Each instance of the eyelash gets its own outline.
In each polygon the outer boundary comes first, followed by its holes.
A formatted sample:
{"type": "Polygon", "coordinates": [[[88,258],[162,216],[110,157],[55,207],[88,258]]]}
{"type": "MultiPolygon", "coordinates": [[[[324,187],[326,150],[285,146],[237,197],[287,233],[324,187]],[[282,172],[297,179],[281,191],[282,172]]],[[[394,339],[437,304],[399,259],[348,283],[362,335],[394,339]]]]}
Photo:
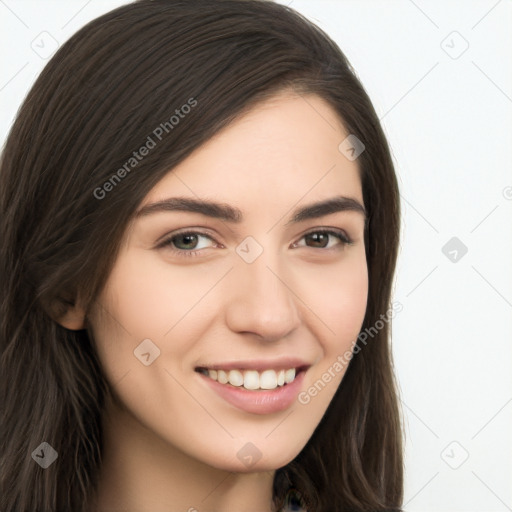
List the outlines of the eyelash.
{"type": "MultiPolygon", "coordinates": [[[[175,233],[161,242],[156,248],[170,248],[171,252],[179,257],[197,257],[201,249],[194,249],[190,250],[176,249],[171,248],[173,240],[179,236],[188,235],[201,235],[215,242],[215,241],[209,234],[199,231],[184,231],[175,233]]],[[[316,234],[331,235],[339,239],[342,243],[342,247],[353,244],[353,241],[342,231],[330,229],[317,229],[306,233],[302,236],[300,240],[311,234],[316,234]]],[[[330,248],[315,248],[326,251],[336,250],[334,246],[330,248]]],[[[315,249],[313,246],[309,248],[315,249]]]]}

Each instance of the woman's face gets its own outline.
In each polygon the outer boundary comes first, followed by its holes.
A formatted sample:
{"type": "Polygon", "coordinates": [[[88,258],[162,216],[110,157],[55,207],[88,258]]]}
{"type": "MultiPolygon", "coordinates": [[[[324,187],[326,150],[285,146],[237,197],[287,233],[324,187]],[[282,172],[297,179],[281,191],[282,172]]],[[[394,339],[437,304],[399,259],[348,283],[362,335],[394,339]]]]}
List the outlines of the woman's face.
{"type": "Polygon", "coordinates": [[[201,463],[235,472],[259,471],[280,468],[296,457],[317,427],[342,379],[347,365],[346,352],[351,350],[361,328],[366,309],[368,281],[364,242],[364,213],[353,207],[355,202],[364,205],[357,161],[347,157],[338,147],[348,136],[332,108],[317,95],[279,94],[228,126],[165,176],[145,198],[127,231],[118,258],[104,289],[87,319],[103,366],[112,389],[130,416],[144,426],[145,435],[155,436],[201,463]],[[310,206],[341,197],[350,198],[353,208],[324,210],[310,206]],[[219,203],[220,207],[183,208],[192,201],[219,203]],[[306,215],[294,216],[307,205],[306,215]]]}

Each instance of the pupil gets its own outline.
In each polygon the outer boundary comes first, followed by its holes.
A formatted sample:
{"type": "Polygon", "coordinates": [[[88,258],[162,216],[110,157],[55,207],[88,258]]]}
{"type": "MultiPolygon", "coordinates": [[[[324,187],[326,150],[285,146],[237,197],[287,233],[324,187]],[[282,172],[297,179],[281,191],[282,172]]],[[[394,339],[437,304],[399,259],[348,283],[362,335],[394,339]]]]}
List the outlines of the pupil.
{"type": "Polygon", "coordinates": [[[188,239],[189,241],[188,243],[185,241],[185,244],[183,245],[189,245],[191,242],[193,245],[194,240],[196,237],[196,235],[190,234],[185,234],[180,237],[184,240],[186,240],[188,239]],[[191,241],[189,240],[193,240],[191,241]]]}
{"type": "Polygon", "coordinates": [[[320,242],[320,246],[325,248],[325,244],[322,244],[321,241],[322,236],[324,239],[324,241],[327,241],[328,237],[328,235],[323,233],[314,233],[307,236],[311,237],[313,240],[313,242],[318,244],[320,242]]]}

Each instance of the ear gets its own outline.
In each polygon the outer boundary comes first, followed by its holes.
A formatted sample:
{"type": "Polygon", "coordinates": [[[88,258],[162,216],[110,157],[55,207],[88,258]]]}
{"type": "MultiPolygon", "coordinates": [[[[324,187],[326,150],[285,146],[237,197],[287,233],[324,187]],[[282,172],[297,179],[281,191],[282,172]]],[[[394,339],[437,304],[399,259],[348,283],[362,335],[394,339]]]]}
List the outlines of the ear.
{"type": "Polygon", "coordinates": [[[80,330],[85,329],[85,310],[78,302],[74,303],[63,299],[55,299],[49,307],[45,308],[49,316],[57,323],[63,327],[70,330],[80,330]]]}
{"type": "Polygon", "coordinates": [[[57,322],[62,326],[67,329],[72,330],[80,330],[85,329],[85,313],[82,309],[77,306],[73,306],[68,308],[66,312],[57,322]]]}

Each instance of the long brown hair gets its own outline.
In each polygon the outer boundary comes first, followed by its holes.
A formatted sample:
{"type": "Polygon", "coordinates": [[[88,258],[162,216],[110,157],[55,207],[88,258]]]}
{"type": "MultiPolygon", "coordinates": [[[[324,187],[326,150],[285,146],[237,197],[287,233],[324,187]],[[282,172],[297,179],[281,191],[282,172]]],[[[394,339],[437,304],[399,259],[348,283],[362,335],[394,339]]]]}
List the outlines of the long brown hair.
{"type": "MultiPolygon", "coordinates": [[[[364,202],[368,213],[365,237],[369,282],[368,300],[363,329],[371,328],[389,308],[399,240],[400,212],[398,186],[388,145],[370,100],[343,53],[325,33],[289,7],[263,0],[140,0],[114,10],[88,23],[61,47],[40,74],[21,107],[3,150],[0,171],[0,273],[1,277],[0,330],[2,382],[1,511],[63,511],[88,512],[96,488],[102,453],[101,412],[110,391],[88,331],[64,329],[54,320],[78,299],[88,309],[100,292],[115,261],[121,239],[134,211],[152,187],[175,166],[223,127],[262,100],[284,89],[320,95],[335,109],[348,132],[364,142],[365,150],[359,157],[364,202]],[[161,141],[142,159],[127,170],[126,163],[162,122],[161,141]],[[30,455],[44,441],[58,453],[58,461],[43,470],[30,455]],[[170,129],[169,116],[192,99],[197,104],[170,129]]],[[[299,489],[311,512],[400,510],[403,493],[403,464],[401,419],[389,345],[389,321],[353,359],[327,411],[308,443],[293,461],[276,471],[274,486],[275,504],[281,504],[289,488],[299,489]]]]}

